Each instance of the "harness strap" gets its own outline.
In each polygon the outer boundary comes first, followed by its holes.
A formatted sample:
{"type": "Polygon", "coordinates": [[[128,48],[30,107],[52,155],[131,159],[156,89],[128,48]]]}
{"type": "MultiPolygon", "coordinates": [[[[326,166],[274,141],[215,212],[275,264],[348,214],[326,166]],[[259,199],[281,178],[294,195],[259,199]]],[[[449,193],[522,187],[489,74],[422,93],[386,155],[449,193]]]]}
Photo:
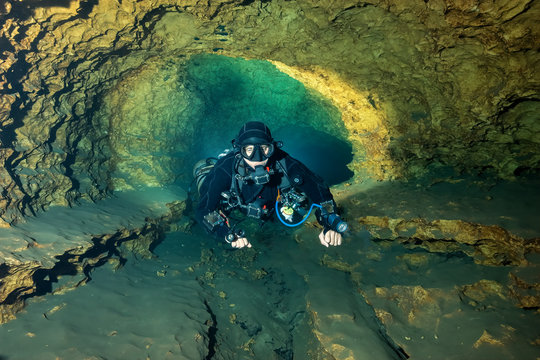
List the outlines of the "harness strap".
{"type": "Polygon", "coordinates": [[[286,170],[285,162],[285,158],[278,160],[277,164],[280,168],[284,176],[283,176],[279,185],[278,186],[278,190],[282,189],[281,190],[289,188],[291,185],[289,178],[289,176],[286,170]]]}
{"type": "Polygon", "coordinates": [[[239,156],[237,156],[241,154],[236,154],[235,157],[235,161],[233,161],[231,175],[231,185],[230,189],[231,195],[236,196],[237,198],[238,203],[241,204],[242,202],[240,196],[239,196],[241,189],[240,185],[238,183],[238,179],[236,178],[237,170],[239,166],[239,156]]]}
{"type": "MultiPolygon", "coordinates": [[[[255,210],[255,207],[252,205],[263,190],[265,186],[261,186],[259,190],[248,201],[242,199],[242,195],[243,181],[236,177],[236,173],[242,177],[246,175],[245,164],[242,164],[242,159],[240,154],[237,154],[233,163],[231,175],[231,184],[229,192],[230,196],[234,198],[235,202],[228,201],[229,209],[230,210],[236,207],[239,207],[245,210],[249,213],[255,210]]],[[[276,162],[279,170],[283,175],[278,186],[278,191],[284,192],[291,187],[291,183],[287,171],[286,172],[285,158],[284,158],[276,162]]]]}

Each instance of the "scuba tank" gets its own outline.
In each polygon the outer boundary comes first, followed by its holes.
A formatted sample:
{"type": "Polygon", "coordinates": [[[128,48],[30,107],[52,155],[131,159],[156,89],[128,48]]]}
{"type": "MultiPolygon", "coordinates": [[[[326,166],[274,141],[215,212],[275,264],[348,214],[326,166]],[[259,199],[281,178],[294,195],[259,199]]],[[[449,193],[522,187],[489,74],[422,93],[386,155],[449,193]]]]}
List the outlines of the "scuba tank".
{"type": "Polygon", "coordinates": [[[214,158],[209,158],[198,161],[195,165],[193,171],[194,182],[197,188],[197,192],[200,193],[200,189],[203,182],[207,175],[211,170],[217,162],[218,159],[214,158]]]}
{"type": "MultiPolygon", "coordinates": [[[[225,156],[233,150],[229,149],[226,149],[216,157],[211,157],[204,159],[200,160],[194,165],[193,172],[193,178],[192,185],[196,182],[197,192],[200,196],[200,189],[205,179],[208,174],[216,164],[218,160],[225,156]]],[[[191,191],[191,185],[189,189],[191,191]]]]}

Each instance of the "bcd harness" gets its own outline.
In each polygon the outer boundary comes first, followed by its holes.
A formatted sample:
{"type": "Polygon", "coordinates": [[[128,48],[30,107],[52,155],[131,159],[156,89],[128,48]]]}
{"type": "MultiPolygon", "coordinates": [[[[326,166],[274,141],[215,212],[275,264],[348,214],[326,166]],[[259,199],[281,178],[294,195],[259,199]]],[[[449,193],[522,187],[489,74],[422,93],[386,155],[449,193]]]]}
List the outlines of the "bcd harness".
{"type": "MultiPolygon", "coordinates": [[[[229,211],[235,208],[239,208],[245,211],[246,215],[257,219],[263,219],[270,213],[271,209],[264,204],[266,200],[259,197],[264,188],[264,184],[268,183],[273,175],[281,176],[281,180],[278,189],[284,196],[294,191],[285,166],[285,158],[277,161],[275,170],[268,167],[257,166],[253,172],[249,173],[248,172],[240,154],[237,154],[233,163],[231,186],[229,190],[221,193],[224,199],[221,204],[225,206],[225,211],[229,211]],[[243,185],[250,182],[261,187],[248,200],[241,197],[243,185]]],[[[294,176],[293,183],[300,185],[303,180],[298,176],[294,176]]]]}
{"type": "MultiPolygon", "coordinates": [[[[257,166],[253,172],[248,172],[246,165],[242,160],[242,154],[236,154],[233,163],[231,175],[232,179],[230,189],[221,193],[223,200],[221,201],[222,209],[213,211],[205,216],[203,222],[207,229],[212,232],[220,225],[225,224],[230,228],[229,220],[225,214],[226,213],[236,208],[242,209],[248,217],[259,219],[263,219],[267,217],[272,210],[264,204],[265,200],[259,197],[264,188],[264,184],[268,183],[273,175],[281,176],[280,182],[278,186],[278,199],[288,206],[295,207],[307,200],[306,194],[295,189],[295,186],[300,186],[303,182],[301,175],[296,175],[291,179],[286,169],[285,158],[276,161],[276,169],[272,169],[268,167],[257,166]],[[250,182],[260,186],[260,189],[253,194],[250,199],[245,200],[241,197],[243,185],[250,182]]],[[[321,202],[323,213],[330,214],[335,212],[333,199],[322,203],[321,202]]],[[[229,242],[234,240],[234,225],[225,239],[229,242]]]]}

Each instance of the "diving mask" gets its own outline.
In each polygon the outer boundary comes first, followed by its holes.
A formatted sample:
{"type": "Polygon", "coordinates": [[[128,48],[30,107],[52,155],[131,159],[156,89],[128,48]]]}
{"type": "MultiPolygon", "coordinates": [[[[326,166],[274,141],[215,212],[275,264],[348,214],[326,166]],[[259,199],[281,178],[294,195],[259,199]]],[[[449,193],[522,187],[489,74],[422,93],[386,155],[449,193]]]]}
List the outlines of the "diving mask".
{"type": "Polygon", "coordinates": [[[248,144],[240,146],[240,151],[243,157],[251,161],[259,162],[265,160],[269,158],[273,155],[274,151],[274,144],[270,143],[264,143],[262,144],[248,144]]]}

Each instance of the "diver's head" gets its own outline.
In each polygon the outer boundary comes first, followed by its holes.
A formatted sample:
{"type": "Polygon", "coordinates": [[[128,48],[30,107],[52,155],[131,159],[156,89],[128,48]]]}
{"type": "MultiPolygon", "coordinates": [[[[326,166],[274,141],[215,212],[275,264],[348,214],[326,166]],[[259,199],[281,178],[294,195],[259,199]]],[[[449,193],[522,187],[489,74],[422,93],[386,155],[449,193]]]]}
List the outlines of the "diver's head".
{"type": "Polygon", "coordinates": [[[246,162],[252,167],[266,165],[269,158],[273,155],[276,145],[269,129],[264,123],[256,121],[251,121],[243,125],[233,143],[234,148],[239,150],[246,162]]]}

